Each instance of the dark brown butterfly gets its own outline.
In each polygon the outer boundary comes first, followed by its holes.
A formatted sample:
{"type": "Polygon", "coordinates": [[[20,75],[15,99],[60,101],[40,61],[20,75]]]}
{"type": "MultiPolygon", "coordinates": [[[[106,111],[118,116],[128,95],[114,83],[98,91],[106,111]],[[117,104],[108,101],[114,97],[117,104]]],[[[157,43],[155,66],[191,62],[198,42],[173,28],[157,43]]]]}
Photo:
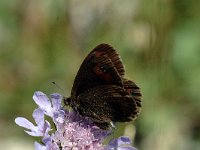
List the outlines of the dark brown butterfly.
{"type": "Polygon", "coordinates": [[[93,120],[96,125],[105,130],[112,122],[127,122],[132,120],[136,118],[140,111],[141,107],[141,94],[140,89],[133,81],[125,79],[124,76],[125,71],[119,55],[117,54],[116,50],[107,44],[100,44],[91,51],[85,59],[82,64],[75,78],[70,98],[65,99],[65,103],[68,103],[74,110],[78,111],[81,115],[89,117],[93,120]]]}

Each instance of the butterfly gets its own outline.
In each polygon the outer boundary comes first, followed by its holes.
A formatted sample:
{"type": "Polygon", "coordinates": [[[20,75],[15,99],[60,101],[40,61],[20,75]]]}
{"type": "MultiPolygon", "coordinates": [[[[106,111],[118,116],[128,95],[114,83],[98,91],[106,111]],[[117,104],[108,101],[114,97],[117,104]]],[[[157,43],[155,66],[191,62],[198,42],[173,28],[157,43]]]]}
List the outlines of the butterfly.
{"type": "Polygon", "coordinates": [[[100,44],[93,49],[87,56],[84,60],[80,67],[76,76],[74,82],[71,92],[71,97],[64,100],[66,104],[68,104],[81,115],[91,118],[94,123],[98,126],[103,129],[107,129],[113,122],[126,122],[134,120],[140,112],[141,108],[141,97],[142,97],[140,89],[133,81],[129,80],[124,77],[125,70],[119,55],[115,49],[111,46],[107,44],[100,44]]]}

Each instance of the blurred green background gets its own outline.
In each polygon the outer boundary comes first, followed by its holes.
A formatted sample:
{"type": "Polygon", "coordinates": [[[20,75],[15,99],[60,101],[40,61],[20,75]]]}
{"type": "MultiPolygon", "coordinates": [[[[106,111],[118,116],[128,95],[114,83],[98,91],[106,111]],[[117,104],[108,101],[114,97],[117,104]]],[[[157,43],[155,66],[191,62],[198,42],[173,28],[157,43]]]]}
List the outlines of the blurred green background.
{"type": "Polygon", "coordinates": [[[74,78],[84,57],[97,45],[101,43],[108,43],[117,49],[122,58],[126,68],[126,77],[135,81],[141,88],[143,95],[143,107],[142,112],[138,119],[132,124],[120,125],[116,135],[121,134],[132,136],[134,146],[141,150],[200,150],[200,144],[200,32],[200,1],[190,0],[127,0],[123,1],[117,0],[103,0],[99,1],[95,0],[20,0],[16,1],[10,0],[1,0],[0,3],[0,146],[12,150],[34,149],[33,143],[34,139],[24,133],[22,128],[18,127],[13,120],[18,116],[23,116],[33,121],[32,113],[36,105],[32,99],[34,91],[40,90],[48,94],[56,92],[69,96],[74,78]],[[50,83],[54,81],[64,89],[64,93],[50,83]]]}

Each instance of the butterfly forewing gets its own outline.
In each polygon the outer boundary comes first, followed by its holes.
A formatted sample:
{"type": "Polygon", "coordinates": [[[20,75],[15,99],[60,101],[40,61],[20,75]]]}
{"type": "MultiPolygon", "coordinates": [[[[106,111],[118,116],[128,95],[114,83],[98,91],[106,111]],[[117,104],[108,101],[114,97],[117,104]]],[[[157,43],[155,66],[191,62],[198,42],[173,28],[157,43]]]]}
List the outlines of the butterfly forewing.
{"type": "Polygon", "coordinates": [[[122,81],[120,76],[120,72],[122,76],[124,72],[124,69],[118,54],[116,52],[113,48],[106,44],[102,44],[98,46],[91,52],[89,54],[85,59],[80,67],[80,68],[76,76],[72,90],[72,98],[76,98],[79,94],[90,88],[92,88],[99,85],[117,85],[122,86],[122,81]]]}
{"type": "Polygon", "coordinates": [[[103,56],[103,55],[108,57],[110,59],[117,71],[120,76],[124,76],[125,72],[125,70],[120,57],[116,50],[114,48],[107,44],[101,44],[97,46],[90,52],[90,54],[94,53],[98,56],[103,56]]]}

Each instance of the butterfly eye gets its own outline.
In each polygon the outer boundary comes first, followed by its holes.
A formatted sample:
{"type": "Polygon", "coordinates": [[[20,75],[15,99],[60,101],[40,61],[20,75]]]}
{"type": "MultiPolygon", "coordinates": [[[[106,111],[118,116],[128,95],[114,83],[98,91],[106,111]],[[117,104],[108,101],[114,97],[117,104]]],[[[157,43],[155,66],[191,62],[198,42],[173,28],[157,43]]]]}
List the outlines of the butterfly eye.
{"type": "Polygon", "coordinates": [[[100,67],[100,68],[103,73],[107,73],[109,71],[103,66],[100,67]]]}

